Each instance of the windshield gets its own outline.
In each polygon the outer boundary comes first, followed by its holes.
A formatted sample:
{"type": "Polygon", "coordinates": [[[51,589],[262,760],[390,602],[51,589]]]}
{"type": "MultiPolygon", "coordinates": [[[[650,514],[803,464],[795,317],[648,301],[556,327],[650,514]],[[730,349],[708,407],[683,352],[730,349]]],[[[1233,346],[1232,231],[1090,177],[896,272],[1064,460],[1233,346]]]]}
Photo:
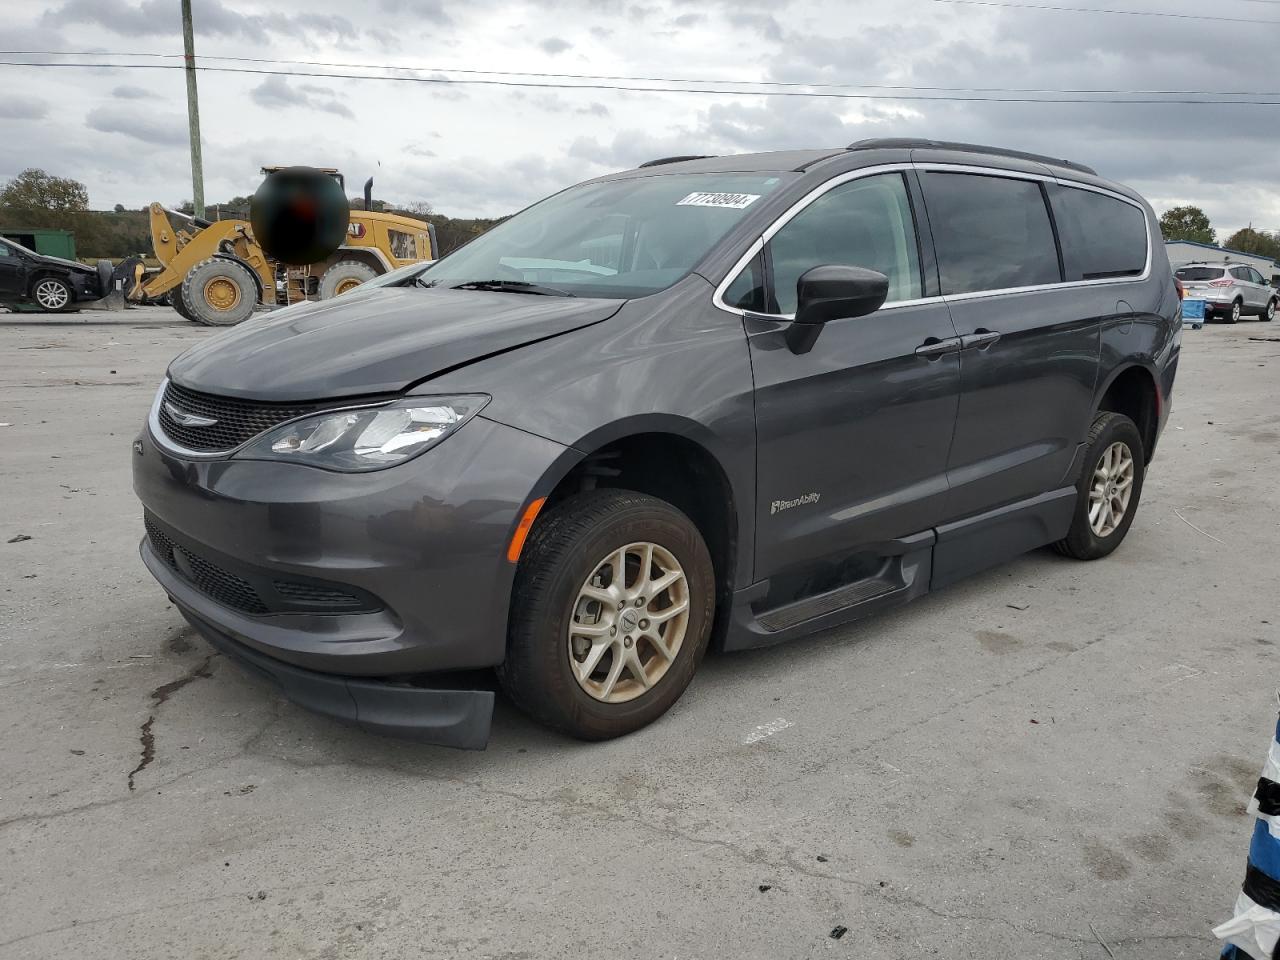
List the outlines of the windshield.
{"type": "Polygon", "coordinates": [[[1176,275],[1178,279],[1186,281],[1206,281],[1221,278],[1224,273],[1223,268],[1203,267],[1187,267],[1177,270],[1176,275]]]}
{"type": "Polygon", "coordinates": [[[423,272],[431,265],[432,261],[412,263],[392,270],[364,282],[359,287],[364,288],[373,288],[398,285],[412,279],[423,272]]]}
{"type": "Polygon", "coordinates": [[[522,285],[554,294],[620,299],[642,297],[663,290],[682,278],[759,200],[795,175],[726,173],[669,175],[601,182],[574,187],[541,202],[506,221],[435,264],[424,280],[443,287],[499,281],[502,289],[519,292],[522,285]]]}

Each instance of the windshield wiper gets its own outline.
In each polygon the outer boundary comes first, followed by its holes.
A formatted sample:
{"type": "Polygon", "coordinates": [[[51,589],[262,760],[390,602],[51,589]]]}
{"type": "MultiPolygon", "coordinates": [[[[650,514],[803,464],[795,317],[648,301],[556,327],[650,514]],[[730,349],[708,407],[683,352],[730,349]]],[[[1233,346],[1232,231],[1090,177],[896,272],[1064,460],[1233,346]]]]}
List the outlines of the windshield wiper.
{"type": "Polygon", "coordinates": [[[558,288],[525,281],[498,279],[470,281],[454,285],[449,289],[486,290],[546,296],[575,297],[577,295],[558,288]]]}

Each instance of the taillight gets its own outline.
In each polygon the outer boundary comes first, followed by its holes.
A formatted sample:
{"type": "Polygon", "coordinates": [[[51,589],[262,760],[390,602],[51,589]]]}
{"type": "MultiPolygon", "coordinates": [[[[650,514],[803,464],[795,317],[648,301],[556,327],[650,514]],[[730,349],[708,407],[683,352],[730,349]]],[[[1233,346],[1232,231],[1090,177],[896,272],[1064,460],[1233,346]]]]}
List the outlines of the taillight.
{"type": "Polygon", "coordinates": [[[1185,295],[1185,290],[1181,281],[1175,277],[1175,286],[1178,298],[1180,301],[1184,299],[1185,295]]]}
{"type": "Polygon", "coordinates": [[[1208,282],[1208,286],[1215,287],[1227,287],[1232,285],[1233,280],[1229,278],[1222,278],[1208,282]]]}

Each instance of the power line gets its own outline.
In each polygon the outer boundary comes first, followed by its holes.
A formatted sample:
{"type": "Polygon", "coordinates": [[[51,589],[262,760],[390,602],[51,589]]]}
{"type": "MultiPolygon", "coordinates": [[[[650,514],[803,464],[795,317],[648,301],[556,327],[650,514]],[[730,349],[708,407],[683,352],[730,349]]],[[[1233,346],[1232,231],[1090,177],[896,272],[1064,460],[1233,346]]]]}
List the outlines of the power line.
{"type": "MultiPolygon", "coordinates": [[[[206,72],[255,75],[418,83],[441,85],[471,85],[534,89],[588,90],[755,97],[812,98],[816,99],[1023,103],[1225,105],[1280,105],[1280,93],[1258,93],[1222,94],[1209,91],[1170,91],[1171,96],[1091,97],[1067,96],[1038,97],[1028,96],[957,96],[910,93],[847,93],[787,90],[734,89],[644,86],[621,84],[542,82],[492,79],[377,75],[311,71],[198,65],[197,69],[206,72]],[[1215,96],[1277,97],[1279,99],[1192,99],[1215,96]]],[[[183,70],[185,65],[92,62],[66,63],[2,60],[0,66],[46,68],[183,70]]],[[[378,69],[407,69],[393,67],[378,69]]]]}
{"type": "Polygon", "coordinates": [[[1002,0],[931,0],[936,3],[947,3],[1002,8],[1059,12],[1082,13],[1169,18],[1200,21],[1280,25],[1280,20],[1226,17],[1208,15],[1186,14],[1158,11],[1142,11],[1019,3],[1002,0]]]}

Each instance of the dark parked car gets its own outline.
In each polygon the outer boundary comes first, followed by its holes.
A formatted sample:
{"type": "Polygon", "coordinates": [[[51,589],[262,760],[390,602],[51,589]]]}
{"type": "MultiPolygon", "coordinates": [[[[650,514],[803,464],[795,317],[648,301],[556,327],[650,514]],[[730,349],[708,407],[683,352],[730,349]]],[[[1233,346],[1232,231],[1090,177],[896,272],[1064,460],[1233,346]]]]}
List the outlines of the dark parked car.
{"type": "Polygon", "coordinates": [[[577,185],[535,205],[433,265],[417,285],[360,293],[255,319],[193,348],[172,363],[133,455],[135,488],[145,507],[144,562],[185,616],[213,644],[308,707],[380,731],[473,748],[487,742],[493,695],[456,672],[491,667],[518,706],[554,728],[591,740],[626,734],[658,718],[684,691],[710,642],[730,651],[776,643],[885,609],[1047,543],[1079,560],[1105,557],[1127,536],[1169,406],[1182,336],[1178,296],[1153,212],[1140,196],[1075,163],[976,146],[891,140],[828,149],[660,162],[577,185]]]}
{"type": "Polygon", "coordinates": [[[0,238],[0,303],[7,305],[32,305],[46,311],[55,312],[71,309],[78,303],[97,301],[110,292],[113,276],[112,264],[104,259],[94,268],[75,261],[37,253],[8,239],[0,238]]]}

